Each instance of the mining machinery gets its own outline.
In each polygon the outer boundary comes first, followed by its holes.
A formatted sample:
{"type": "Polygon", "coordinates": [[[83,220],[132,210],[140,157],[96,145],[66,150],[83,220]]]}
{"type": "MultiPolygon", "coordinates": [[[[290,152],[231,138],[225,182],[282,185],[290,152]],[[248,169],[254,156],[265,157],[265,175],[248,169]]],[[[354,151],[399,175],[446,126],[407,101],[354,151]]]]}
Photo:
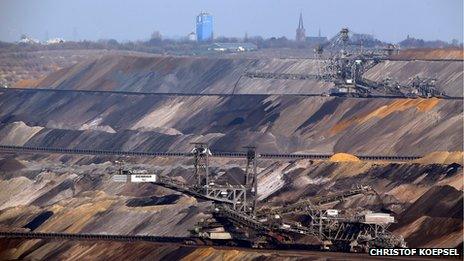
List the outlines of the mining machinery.
{"type": "Polygon", "coordinates": [[[372,94],[372,86],[365,82],[363,78],[363,74],[382,60],[386,58],[389,52],[385,52],[381,50],[356,50],[357,47],[352,45],[350,41],[349,32],[349,28],[342,28],[338,34],[328,42],[324,44],[316,46],[314,50],[316,58],[325,62],[319,62],[320,69],[318,71],[320,79],[334,84],[334,87],[329,90],[329,94],[333,96],[343,96],[366,97],[372,94]],[[325,47],[329,47],[331,51],[327,59],[322,58],[325,47]]]}
{"type": "Polygon", "coordinates": [[[195,231],[201,237],[212,239],[217,239],[219,235],[224,238],[235,238],[242,241],[249,240],[253,247],[264,248],[273,248],[285,245],[297,245],[301,247],[308,238],[313,240],[312,247],[318,245],[322,250],[364,252],[371,247],[379,247],[390,248],[406,246],[404,240],[400,237],[395,236],[388,232],[387,227],[395,221],[389,214],[379,213],[372,213],[366,210],[353,214],[346,214],[339,210],[327,206],[336,203],[353,196],[373,193],[372,189],[367,186],[360,186],[355,188],[323,196],[319,196],[293,204],[277,208],[271,210],[266,208],[259,210],[256,215],[247,215],[233,210],[226,205],[216,204],[211,218],[200,222],[195,231]]]}
{"type": "Polygon", "coordinates": [[[245,178],[244,184],[235,185],[219,184],[217,178],[209,172],[209,157],[213,154],[206,143],[194,143],[194,147],[190,153],[193,159],[195,181],[191,184],[163,175],[150,174],[146,171],[125,170],[122,166],[113,178],[117,182],[150,182],[201,199],[213,201],[208,217],[201,220],[191,231],[195,242],[211,243],[220,241],[230,245],[238,244],[261,248],[271,248],[292,247],[339,251],[366,251],[371,247],[405,247],[404,240],[388,232],[387,227],[394,222],[394,218],[388,214],[382,213],[373,213],[367,210],[359,210],[354,214],[346,210],[334,209],[336,204],[354,196],[376,194],[370,186],[359,186],[327,195],[319,195],[287,205],[270,208],[258,205],[257,163],[258,155],[254,146],[247,147],[246,157],[245,178]],[[313,243],[305,242],[309,237],[313,243]]]}
{"type": "Polygon", "coordinates": [[[393,96],[415,98],[446,97],[446,94],[437,90],[436,85],[437,79],[433,78],[413,77],[407,84],[400,84],[392,79],[386,78],[380,82],[371,81],[363,77],[364,73],[382,61],[387,59],[399,49],[394,45],[388,44],[385,48],[367,49],[360,48],[351,42],[348,28],[342,28],[338,34],[327,43],[316,46],[314,50],[315,56],[318,61],[318,79],[333,83],[334,87],[330,89],[328,94],[332,96],[345,96],[358,97],[381,96],[393,96]],[[324,50],[327,46],[331,51],[328,58],[323,57],[324,50]]]}

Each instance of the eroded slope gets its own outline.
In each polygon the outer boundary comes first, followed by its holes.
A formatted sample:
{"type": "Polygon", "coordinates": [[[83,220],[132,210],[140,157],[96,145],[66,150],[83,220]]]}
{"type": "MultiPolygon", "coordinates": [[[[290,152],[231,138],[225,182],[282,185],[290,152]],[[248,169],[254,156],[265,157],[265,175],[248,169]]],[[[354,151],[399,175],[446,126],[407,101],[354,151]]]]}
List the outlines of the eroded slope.
{"type": "MultiPolygon", "coordinates": [[[[329,91],[332,83],[311,79],[298,80],[292,79],[272,79],[248,77],[247,73],[259,72],[263,73],[316,75],[319,71],[324,62],[314,59],[224,58],[186,57],[168,57],[105,56],[99,59],[78,64],[51,74],[33,86],[74,90],[110,90],[140,92],[167,93],[257,94],[320,94],[329,91]]],[[[405,84],[411,77],[438,77],[437,87],[449,95],[462,97],[463,65],[462,61],[383,61],[369,70],[366,74],[366,78],[377,81],[383,81],[386,76],[405,84]]]]}
{"type": "Polygon", "coordinates": [[[422,155],[436,150],[449,151],[459,150],[462,143],[462,101],[430,99],[349,99],[326,97],[269,96],[264,95],[219,97],[213,96],[131,95],[97,93],[65,93],[22,91],[0,93],[0,133],[5,133],[0,138],[0,144],[33,146],[153,151],[184,151],[189,149],[189,143],[193,141],[207,141],[217,151],[236,151],[249,144],[258,144],[263,151],[284,153],[301,151],[321,153],[348,152],[357,154],[410,155],[422,155]],[[25,134],[19,138],[11,134],[12,130],[25,134]]]}

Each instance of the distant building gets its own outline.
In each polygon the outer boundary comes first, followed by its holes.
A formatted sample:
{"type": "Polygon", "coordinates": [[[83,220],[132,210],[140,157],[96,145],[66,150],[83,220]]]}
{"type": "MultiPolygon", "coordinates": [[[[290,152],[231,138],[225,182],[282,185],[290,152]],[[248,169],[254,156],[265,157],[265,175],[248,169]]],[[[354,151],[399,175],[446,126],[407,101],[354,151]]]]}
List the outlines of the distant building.
{"type": "Polygon", "coordinates": [[[64,39],[60,38],[51,38],[53,39],[48,39],[46,42],[47,45],[53,44],[57,44],[64,43],[65,41],[64,39]]]}
{"type": "Polygon", "coordinates": [[[299,22],[298,27],[296,31],[296,41],[299,42],[304,42],[306,39],[305,34],[305,30],[303,24],[302,12],[301,14],[300,12],[299,22]]]}
{"type": "Polygon", "coordinates": [[[213,38],[213,18],[210,14],[205,12],[201,12],[196,18],[196,33],[197,41],[211,41],[213,38]]]}
{"type": "Polygon", "coordinates": [[[245,43],[214,43],[207,49],[220,52],[237,52],[252,51],[257,50],[257,46],[256,45],[252,43],[247,42],[245,43]]]}
{"type": "Polygon", "coordinates": [[[21,36],[21,37],[19,41],[19,43],[26,44],[38,44],[40,43],[39,40],[35,39],[24,34],[22,35],[21,36]]]}
{"type": "Polygon", "coordinates": [[[193,32],[191,32],[191,33],[187,35],[188,40],[191,41],[196,41],[196,34],[193,32]]]}
{"type": "Polygon", "coordinates": [[[310,44],[322,44],[327,42],[328,41],[327,37],[313,36],[308,36],[310,37],[306,37],[306,41],[310,44]]]}
{"type": "Polygon", "coordinates": [[[154,31],[151,35],[151,40],[162,40],[162,36],[160,32],[158,31],[154,31]]]}
{"type": "Polygon", "coordinates": [[[306,41],[310,44],[322,44],[328,42],[328,38],[324,36],[321,36],[321,31],[319,30],[318,36],[310,36],[306,37],[306,41]]]}

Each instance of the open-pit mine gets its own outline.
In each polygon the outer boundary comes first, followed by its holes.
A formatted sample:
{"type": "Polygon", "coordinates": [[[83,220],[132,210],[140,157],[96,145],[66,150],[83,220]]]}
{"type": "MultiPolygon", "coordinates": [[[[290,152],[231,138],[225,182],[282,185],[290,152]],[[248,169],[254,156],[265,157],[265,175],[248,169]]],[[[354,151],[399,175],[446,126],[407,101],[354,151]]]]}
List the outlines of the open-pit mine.
{"type": "Polygon", "coordinates": [[[323,46],[317,46],[315,57],[310,59],[159,56],[116,52],[85,59],[36,79],[23,81],[12,88],[0,88],[0,259],[127,259],[249,259],[302,258],[363,259],[370,248],[457,248],[463,250],[463,151],[463,57],[448,57],[446,52],[385,49],[357,51],[349,48],[344,29],[333,40],[341,46],[329,55],[323,46]]]}

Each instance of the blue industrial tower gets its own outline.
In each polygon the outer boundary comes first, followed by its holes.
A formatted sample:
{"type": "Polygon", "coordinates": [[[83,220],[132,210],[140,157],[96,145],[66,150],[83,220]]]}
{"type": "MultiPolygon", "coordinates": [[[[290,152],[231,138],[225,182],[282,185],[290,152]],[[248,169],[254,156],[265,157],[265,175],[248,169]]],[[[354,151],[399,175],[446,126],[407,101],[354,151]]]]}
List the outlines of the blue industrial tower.
{"type": "Polygon", "coordinates": [[[209,41],[213,39],[213,18],[210,14],[205,12],[201,12],[196,18],[196,31],[197,41],[209,41]]]}

